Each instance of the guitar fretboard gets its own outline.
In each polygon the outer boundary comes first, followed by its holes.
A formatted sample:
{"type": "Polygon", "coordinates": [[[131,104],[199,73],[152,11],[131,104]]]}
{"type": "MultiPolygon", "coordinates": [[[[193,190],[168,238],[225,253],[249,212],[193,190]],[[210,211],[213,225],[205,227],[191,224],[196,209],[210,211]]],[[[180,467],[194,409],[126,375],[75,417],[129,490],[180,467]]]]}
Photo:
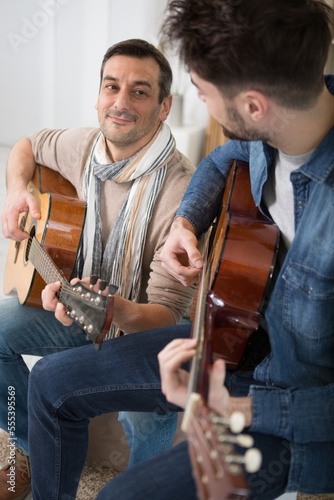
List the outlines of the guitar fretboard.
{"type": "Polygon", "coordinates": [[[46,283],[49,284],[59,281],[62,283],[66,283],[66,280],[58,270],[54,263],[35,237],[31,237],[28,243],[28,257],[31,262],[37,271],[46,283]]]}

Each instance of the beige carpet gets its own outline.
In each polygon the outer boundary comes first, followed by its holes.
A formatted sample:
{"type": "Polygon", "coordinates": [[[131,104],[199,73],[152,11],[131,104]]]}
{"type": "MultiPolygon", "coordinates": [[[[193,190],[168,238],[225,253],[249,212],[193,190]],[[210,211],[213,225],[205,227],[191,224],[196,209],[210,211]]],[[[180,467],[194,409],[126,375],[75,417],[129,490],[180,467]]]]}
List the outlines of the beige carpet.
{"type": "Polygon", "coordinates": [[[76,500],[91,500],[95,499],[97,494],[103,486],[113,478],[117,473],[110,469],[99,467],[90,466],[86,465],[83,471],[76,498],[76,500]]]}
{"type": "MultiPolygon", "coordinates": [[[[94,500],[97,494],[104,485],[117,474],[117,473],[109,468],[90,466],[86,465],[83,471],[76,499],[77,500],[94,500]]],[[[8,450],[7,446],[8,442],[8,434],[0,429],[0,467],[6,465],[7,461],[8,450]]]]}

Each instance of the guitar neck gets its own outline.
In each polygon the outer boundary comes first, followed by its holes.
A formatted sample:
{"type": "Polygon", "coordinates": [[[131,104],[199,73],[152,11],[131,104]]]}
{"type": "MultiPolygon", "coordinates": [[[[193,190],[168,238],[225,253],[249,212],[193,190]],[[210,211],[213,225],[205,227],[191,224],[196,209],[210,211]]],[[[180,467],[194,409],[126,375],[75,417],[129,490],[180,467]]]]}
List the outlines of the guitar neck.
{"type": "Polygon", "coordinates": [[[97,348],[100,348],[104,338],[111,326],[113,314],[113,294],[117,291],[117,286],[112,292],[109,287],[109,295],[103,295],[101,289],[97,293],[91,288],[85,287],[83,283],[79,281],[75,284],[71,285],[58,269],[53,261],[35,237],[29,238],[27,248],[28,252],[27,255],[29,260],[46,283],[49,284],[59,281],[61,285],[56,295],[61,303],[65,305],[70,318],[79,325],[82,330],[87,333],[87,338],[92,340],[97,348]]]}
{"type": "Polygon", "coordinates": [[[192,330],[192,337],[197,339],[196,353],[192,360],[191,365],[188,384],[187,403],[182,423],[182,430],[187,433],[193,419],[194,408],[202,396],[206,400],[208,387],[206,385],[207,378],[202,375],[206,368],[205,363],[205,321],[206,311],[207,293],[210,277],[211,266],[208,260],[208,246],[209,238],[208,236],[203,254],[204,264],[200,282],[198,286],[198,292],[195,317],[194,318],[192,330]]]}
{"type": "Polygon", "coordinates": [[[28,243],[29,252],[28,257],[31,262],[44,281],[48,284],[54,283],[58,281],[62,283],[67,283],[67,281],[59,271],[54,263],[50,257],[40,244],[36,238],[37,237],[31,237],[28,243]]]}
{"type": "Polygon", "coordinates": [[[197,345],[195,357],[192,360],[188,385],[188,400],[191,394],[200,392],[200,384],[202,380],[203,369],[208,367],[203,366],[204,358],[205,338],[207,294],[209,286],[211,270],[211,264],[208,259],[209,246],[210,240],[211,228],[207,234],[206,239],[207,237],[203,250],[203,256],[204,264],[198,289],[197,301],[195,314],[193,322],[192,337],[197,339],[197,345]]]}

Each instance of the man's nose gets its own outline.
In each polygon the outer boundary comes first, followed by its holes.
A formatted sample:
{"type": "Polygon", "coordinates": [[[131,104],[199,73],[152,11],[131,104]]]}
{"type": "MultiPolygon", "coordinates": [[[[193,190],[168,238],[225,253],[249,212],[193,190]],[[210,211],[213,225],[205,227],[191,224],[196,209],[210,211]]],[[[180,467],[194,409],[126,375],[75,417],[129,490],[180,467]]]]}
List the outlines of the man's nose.
{"type": "Polygon", "coordinates": [[[114,107],[120,111],[130,109],[131,105],[130,97],[128,92],[124,90],[123,92],[122,90],[118,92],[114,105],[114,107]]]}

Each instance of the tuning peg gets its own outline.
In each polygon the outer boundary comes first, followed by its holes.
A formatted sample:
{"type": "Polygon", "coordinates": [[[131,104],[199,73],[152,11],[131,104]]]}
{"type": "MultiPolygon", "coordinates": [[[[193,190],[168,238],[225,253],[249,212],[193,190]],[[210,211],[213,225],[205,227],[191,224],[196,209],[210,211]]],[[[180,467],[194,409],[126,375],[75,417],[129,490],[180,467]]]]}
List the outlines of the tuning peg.
{"type": "Polygon", "coordinates": [[[231,415],[230,419],[225,418],[218,415],[214,414],[211,415],[211,420],[213,424],[215,424],[229,426],[232,432],[237,434],[243,431],[243,430],[245,426],[245,417],[243,413],[241,412],[235,412],[231,415]]]}
{"type": "Polygon", "coordinates": [[[98,284],[99,291],[99,295],[100,294],[104,291],[108,284],[108,282],[104,280],[100,280],[98,284]]]}
{"type": "Polygon", "coordinates": [[[235,412],[231,415],[230,420],[230,428],[232,432],[237,434],[243,431],[243,430],[245,426],[245,417],[243,413],[241,412],[235,412]]]}
{"type": "Polygon", "coordinates": [[[118,286],[111,284],[110,283],[108,288],[109,290],[109,294],[110,296],[114,295],[117,291],[118,290],[118,286]]]}
{"type": "Polygon", "coordinates": [[[233,435],[229,434],[223,434],[218,436],[218,441],[222,443],[229,443],[236,444],[244,448],[251,448],[254,444],[254,440],[252,436],[244,434],[233,435]]]}
{"type": "Polygon", "coordinates": [[[252,448],[247,450],[244,456],[238,455],[225,455],[225,461],[231,464],[243,464],[247,472],[252,473],[256,472],[260,469],[262,462],[262,456],[259,450],[255,448],[252,448]]]}
{"type": "Polygon", "coordinates": [[[244,456],[244,460],[245,468],[247,472],[252,473],[256,472],[260,469],[262,462],[262,457],[261,453],[258,449],[254,448],[248,449],[244,456]]]}
{"type": "Polygon", "coordinates": [[[96,275],[92,275],[90,278],[90,288],[94,288],[92,287],[97,283],[98,279],[98,276],[96,275]]]}

